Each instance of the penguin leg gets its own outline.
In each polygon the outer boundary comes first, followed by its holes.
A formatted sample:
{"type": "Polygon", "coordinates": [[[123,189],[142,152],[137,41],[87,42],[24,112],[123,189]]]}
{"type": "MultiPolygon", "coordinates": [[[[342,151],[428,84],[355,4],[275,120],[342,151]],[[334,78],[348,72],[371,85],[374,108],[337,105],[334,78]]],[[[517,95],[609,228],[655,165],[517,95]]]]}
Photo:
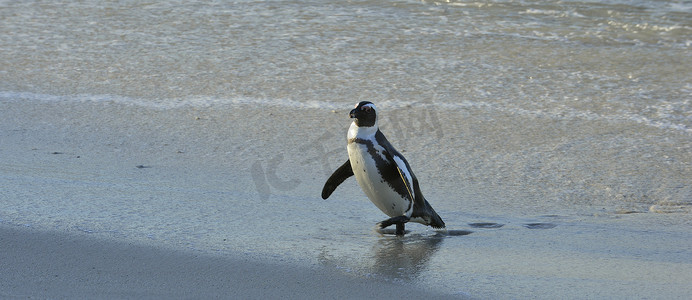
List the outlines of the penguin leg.
{"type": "Polygon", "coordinates": [[[396,230],[395,234],[398,236],[404,236],[405,234],[405,223],[397,223],[396,226],[396,230]]]}
{"type": "Polygon", "coordinates": [[[389,226],[396,224],[396,235],[404,235],[405,233],[405,223],[407,223],[410,219],[409,217],[405,216],[396,216],[398,217],[393,217],[378,223],[379,227],[383,229],[389,226]]]}

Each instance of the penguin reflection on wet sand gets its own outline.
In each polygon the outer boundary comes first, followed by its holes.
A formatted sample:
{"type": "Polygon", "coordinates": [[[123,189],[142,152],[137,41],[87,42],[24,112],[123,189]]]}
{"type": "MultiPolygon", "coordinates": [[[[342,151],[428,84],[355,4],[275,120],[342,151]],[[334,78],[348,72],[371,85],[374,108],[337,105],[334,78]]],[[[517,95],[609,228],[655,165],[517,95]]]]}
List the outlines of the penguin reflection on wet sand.
{"type": "Polygon", "coordinates": [[[388,142],[383,133],[379,130],[377,110],[373,103],[366,101],[361,101],[350,113],[350,117],[355,119],[348,130],[347,139],[348,143],[347,147],[349,159],[330,176],[326,182],[322,191],[322,198],[327,199],[332,193],[344,180],[353,175],[364,192],[373,203],[390,218],[378,223],[380,229],[396,224],[396,235],[405,235],[405,223],[411,221],[431,226],[438,229],[445,228],[445,224],[439,216],[424,197],[419,187],[418,181],[405,158],[388,142]]]}

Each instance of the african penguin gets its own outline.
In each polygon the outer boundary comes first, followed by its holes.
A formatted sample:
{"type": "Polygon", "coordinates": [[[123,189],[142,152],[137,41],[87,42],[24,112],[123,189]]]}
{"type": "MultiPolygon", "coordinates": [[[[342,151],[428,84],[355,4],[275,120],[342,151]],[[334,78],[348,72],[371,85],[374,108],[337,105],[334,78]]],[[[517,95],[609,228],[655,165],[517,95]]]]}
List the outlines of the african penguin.
{"type": "Polygon", "coordinates": [[[355,118],[348,131],[347,138],[347,147],[349,159],[328,178],[322,190],[322,198],[327,199],[332,193],[344,180],[353,175],[364,192],[375,205],[390,218],[378,223],[379,228],[385,228],[396,223],[396,235],[405,235],[405,223],[412,221],[438,228],[445,228],[445,224],[421,193],[418,181],[405,158],[388,142],[383,133],[379,130],[377,110],[373,103],[366,101],[361,101],[349,114],[351,118],[355,118]]]}

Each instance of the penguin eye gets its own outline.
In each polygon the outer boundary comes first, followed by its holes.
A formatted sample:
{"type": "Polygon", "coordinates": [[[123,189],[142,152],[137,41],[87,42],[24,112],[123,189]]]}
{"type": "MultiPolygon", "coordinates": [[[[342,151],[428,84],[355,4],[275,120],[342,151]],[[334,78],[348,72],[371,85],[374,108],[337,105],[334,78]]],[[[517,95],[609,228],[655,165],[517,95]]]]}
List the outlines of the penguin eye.
{"type": "Polygon", "coordinates": [[[366,112],[370,112],[372,108],[369,106],[364,106],[360,109],[366,112]]]}

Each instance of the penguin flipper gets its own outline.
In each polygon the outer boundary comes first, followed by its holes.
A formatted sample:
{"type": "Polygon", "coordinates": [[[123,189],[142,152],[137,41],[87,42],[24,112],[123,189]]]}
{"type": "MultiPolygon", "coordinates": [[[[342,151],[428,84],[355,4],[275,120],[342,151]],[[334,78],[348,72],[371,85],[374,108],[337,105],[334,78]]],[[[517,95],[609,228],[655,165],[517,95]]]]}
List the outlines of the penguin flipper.
{"type": "Polygon", "coordinates": [[[327,199],[339,185],[349,177],[354,175],[353,171],[351,167],[350,160],[348,160],[341,166],[329,177],[324,186],[321,194],[323,199],[327,199]]]}
{"type": "Polygon", "coordinates": [[[404,156],[399,153],[388,141],[382,132],[378,130],[376,133],[376,139],[380,145],[386,150],[383,153],[389,162],[391,162],[395,172],[401,180],[403,186],[406,190],[407,195],[411,201],[415,201],[415,194],[417,194],[417,186],[412,186],[413,182],[415,182],[416,178],[404,156]]]}

